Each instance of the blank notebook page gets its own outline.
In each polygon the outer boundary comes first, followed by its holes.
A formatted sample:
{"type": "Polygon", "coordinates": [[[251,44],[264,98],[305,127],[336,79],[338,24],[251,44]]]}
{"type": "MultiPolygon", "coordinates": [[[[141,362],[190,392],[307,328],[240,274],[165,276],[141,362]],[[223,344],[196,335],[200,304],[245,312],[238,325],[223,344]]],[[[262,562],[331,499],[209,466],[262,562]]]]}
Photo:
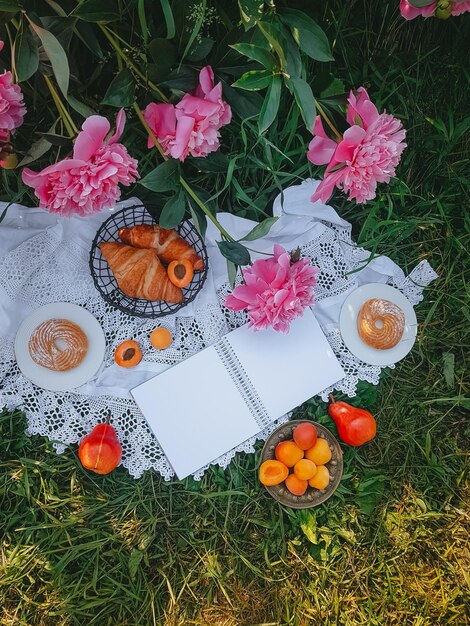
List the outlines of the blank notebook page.
{"type": "Polygon", "coordinates": [[[243,368],[272,419],[276,419],[344,377],[344,372],[310,308],[306,308],[304,315],[291,323],[289,333],[277,332],[271,329],[256,332],[246,326],[239,328],[225,336],[236,354],[243,368]]]}
{"type": "Polygon", "coordinates": [[[260,429],[231,378],[213,347],[209,347],[132,390],[131,393],[147,420],[177,476],[181,479],[195,472],[237,445],[258,433],[260,429]]]}

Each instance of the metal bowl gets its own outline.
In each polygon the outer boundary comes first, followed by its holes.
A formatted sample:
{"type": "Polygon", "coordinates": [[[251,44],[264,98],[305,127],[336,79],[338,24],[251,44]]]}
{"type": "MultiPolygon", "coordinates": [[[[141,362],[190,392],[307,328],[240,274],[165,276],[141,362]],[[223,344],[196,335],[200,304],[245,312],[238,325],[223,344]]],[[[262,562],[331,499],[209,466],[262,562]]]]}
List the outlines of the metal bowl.
{"type": "Polygon", "coordinates": [[[261,455],[261,462],[275,459],[275,448],[280,442],[293,439],[293,430],[300,424],[306,422],[312,424],[316,427],[319,437],[327,441],[332,453],[332,459],[326,465],[330,474],[330,483],[323,491],[308,486],[304,495],[297,496],[290,493],[283,482],[276,486],[264,486],[271,496],[285,506],[297,509],[310,508],[321,504],[331,497],[339,485],[343,472],[343,460],[341,447],[336,439],[328,429],[318,423],[307,420],[292,420],[280,426],[274,430],[264,444],[261,455]]]}
{"type": "Polygon", "coordinates": [[[89,266],[95,286],[103,298],[113,306],[130,315],[139,317],[156,318],[174,313],[193,301],[203,286],[207,276],[208,260],[207,250],[203,241],[196,229],[191,222],[186,221],[175,228],[179,235],[188,241],[192,245],[196,252],[204,260],[204,270],[195,272],[194,277],[190,284],[183,289],[184,301],[180,303],[169,303],[165,301],[151,301],[143,299],[129,297],[120,290],[111,268],[103,256],[98,245],[101,242],[120,242],[119,235],[119,230],[124,227],[130,227],[136,224],[154,224],[155,220],[147,211],[143,205],[133,205],[125,208],[109,217],[100,227],[93,241],[90,253],[89,266]]]}

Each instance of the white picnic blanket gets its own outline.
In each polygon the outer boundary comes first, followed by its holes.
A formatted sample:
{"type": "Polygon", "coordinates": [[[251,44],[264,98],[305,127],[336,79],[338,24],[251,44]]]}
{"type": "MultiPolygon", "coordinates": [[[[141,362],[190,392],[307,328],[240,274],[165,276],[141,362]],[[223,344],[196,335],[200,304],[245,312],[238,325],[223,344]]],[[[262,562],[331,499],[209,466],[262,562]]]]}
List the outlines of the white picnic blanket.
{"type": "MultiPolygon", "coordinates": [[[[230,292],[225,259],[221,256],[216,241],[221,239],[217,230],[209,221],[206,236],[210,267],[205,285],[194,301],[175,314],[154,320],[132,317],[112,307],[101,298],[92,281],[88,264],[91,243],[101,223],[110,216],[110,210],[85,218],[62,218],[39,209],[14,204],[9,206],[0,228],[0,405],[24,407],[28,419],[28,433],[49,436],[59,453],[68,445],[78,441],[109,413],[123,447],[123,464],[135,478],[152,467],[168,480],[173,476],[172,470],[129,392],[131,388],[216,341],[219,337],[246,321],[244,314],[227,311],[223,306],[223,296],[230,292]],[[107,347],[103,365],[92,380],[72,392],[52,392],[38,388],[22,375],[16,363],[13,346],[16,332],[23,319],[38,306],[57,301],[73,302],[86,308],[97,318],[105,332],[107,347]],[[122,340],[134,338],[144,347],[144,360],[132,370],[124,370],[115,364],[113,358],[114,349],[122,340]],[[175,338],[171,348],[161,352],[151,349],[148,336],[159,323],[168,326],[175,338]]],[[[352,355],[341,340],[338,323],[341,306],[348,294],[359,285],[374,282],[388,283],[400,289],[414,306],[422,299],[422,291],[436,276],[428,262],[423,260],[408,276],[388,257],[377,257],[367,264],[370,252],[356,246],[351,238],[351,225],[339,217],[333,207],[309,200],[319,181],[308,180],[299,185],[289,187],[274,202],[274,215],[281,216],[265,238],[248,243],[249,247],[260,252],[271,252],[276,241],[290,251],[300,245],[303,255],[309,255],[320,269],[313,311],[347,375],[334,386],[350,396],[354,396],[358,379],[379,384],[380,367],[365,364],[352,355]]],[[[256,223],[227,213],[216,216],[226,230],[237,239],[248,233],[256,223]]],[[[238,450],[253,452],[256,438],[265,439],[284,417],[259,434],[214,462],[225,468],[238,450]]],[[[118,204],[113,211],[141,202],[134,198],[118,204]]],[[[201,478],[206,468],[202,468],[194,477],[201,478]]],[[[8,206],[0,202],[0,214],[8,206]]],[[[321,394],[325,401],[331,388],[321,394]]],[[[252,252],[252,260],[261,256],[252,252]]]]}

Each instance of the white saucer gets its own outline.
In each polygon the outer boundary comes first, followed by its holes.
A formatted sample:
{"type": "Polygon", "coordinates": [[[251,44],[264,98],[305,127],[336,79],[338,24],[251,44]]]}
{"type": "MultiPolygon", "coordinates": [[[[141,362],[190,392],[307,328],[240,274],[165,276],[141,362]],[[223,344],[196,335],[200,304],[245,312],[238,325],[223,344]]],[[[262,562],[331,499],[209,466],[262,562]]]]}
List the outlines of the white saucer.
{"type": "Polygon", "coordinates": [[[94,316],[85,309],[77,305],[63,302],[46,304],[32,312],[22,323],[17,333],[15,341],[15,353],[18,365],[24,376],[43,389],[54,391],[64,391],[73,389],[82,385],[96,374],[104,358],[106,344],[103,330],[94,316]],[[83,361],[76,367],[70,370],[61,372],[54,371],[36,364],[31,358],[28,347],[29,340],[33,332],[39,324],[46,320],[53,319],[65,319],[78,324],[87,335],[89,344],[87,353],[83,361]]]}
{"type": "Polygon", "coordinates": [[[343,304],[340,315],[340,330],[343,341],[352,354],[359,358],[364,362],[372,365],[385,366],[393,364],[404,358],[411,350],[415,341],[417,333],[417,321],[414,309],[408,299],[397,289],[388,285],[379,283],[371,283],[359,287],[348,296],[343,304]],[[392,348],[383,350],[373,348],[364,342],[359,335],[357,327],[357,317],[361,307],[365,301],[372,298],[378,298],[391,301],[402,309],[405,315],[405,328],[400,342],[392,348]]]}

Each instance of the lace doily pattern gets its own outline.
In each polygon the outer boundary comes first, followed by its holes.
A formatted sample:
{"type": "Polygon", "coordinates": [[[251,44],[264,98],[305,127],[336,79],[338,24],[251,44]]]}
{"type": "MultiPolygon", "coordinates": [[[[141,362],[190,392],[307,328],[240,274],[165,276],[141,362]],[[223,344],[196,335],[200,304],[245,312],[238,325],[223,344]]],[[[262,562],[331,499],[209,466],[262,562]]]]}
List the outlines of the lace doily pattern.
{"type": "MultiPolygon", "coordinates": [[[[223,335],[248,321],[245,313],[229,311],[223,304],[224,298],[231,290],[227,282],[221,285],[213,301],[188,316],[169,316],[155,320],[131,317],[105,302],[95,289],[88,268],[88,250],[64,235],[60,228],[54,227],[43,231],[22,243],[0,260],[0,286],[12,302],[21,303],[26,312],[50,302],[67,301],[86,307],[99,321],[105,334],[107,347],[102,372],[112,371],[114,349],[121,341],[133,337],[143,346],[146,362],[170,366],[213,344],[223,335]],[[162,352],[150,349],[149,334],[159,324],[170,329],[174,338],[172,347],[162,352]]],[[[0,406],[11,408],[21,406],[28,416],[28,434],[40,434],[49,438],[59,453],[78,441],[109,414],[123,448],[123,465],[136,479],[149,469],[156,470],[168,481],[174,474],[147,422],[130,396],[122,397],[105,391],[91,395],[83,388],[67,393],[46,391],[35,386],[21,374],[16,363],[12,337],[0,337],[0,406]]],[[[355,246],[351,239],[350,229],[325,222],[325,232],[302,245],[302,253],[309,256],[320,269],[315,299],[319,304],[328,297],[342,295],[357,285],[357,274],[350,272],[362,266],[369,257],[369,252],[355,246]]],[[[355,396],[357,382],[362,379],[378,385],[381,368],[364,364],[351,354],[343,343],[338,329],[324,328],[325,334],[347,375],[333,387],[349,396],[355,396]]],[[[427,262],[423,260],[407,278],[399,268],[389,281],[403,292],[414,306],[422,299],[422,289],[437,276],[427,262]]],[[[254,453],[256,440],[265,440],[272,431],[290,416],[285,415],[258,434],[215,460],[212,464],[226,468],[237,452],[254,453]]],[[[193,477],[200,479],[209,466],[198,471],[193,477]]],[[[326,400],[331,389],[323,390],[321,397],[326,400]]]]}

